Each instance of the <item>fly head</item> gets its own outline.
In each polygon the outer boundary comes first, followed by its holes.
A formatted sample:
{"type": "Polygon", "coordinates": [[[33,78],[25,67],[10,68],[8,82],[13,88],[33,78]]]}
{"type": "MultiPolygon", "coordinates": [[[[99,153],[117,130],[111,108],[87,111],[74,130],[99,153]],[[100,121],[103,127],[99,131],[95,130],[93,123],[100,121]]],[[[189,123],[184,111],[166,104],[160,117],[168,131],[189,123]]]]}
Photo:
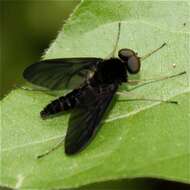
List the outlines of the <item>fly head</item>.
{"type": "Polygon", "coordinates": [[[118,55],[120,58],[125,64],[127,71],[131,74],[135,74],[139,72],[140,70],[140,59],[134,51],[130,49],[125,49],[127,48],[119,50],[118,55]]]}

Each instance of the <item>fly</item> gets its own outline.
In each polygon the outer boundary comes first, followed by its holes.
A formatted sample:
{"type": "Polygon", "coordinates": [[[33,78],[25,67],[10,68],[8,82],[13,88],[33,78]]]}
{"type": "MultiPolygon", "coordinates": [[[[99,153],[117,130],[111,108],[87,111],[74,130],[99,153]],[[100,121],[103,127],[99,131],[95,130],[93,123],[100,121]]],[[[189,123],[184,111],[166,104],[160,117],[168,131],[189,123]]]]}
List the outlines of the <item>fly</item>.
{"type": "MultiPolygon", "coordinates": [[[[119,40],[121,24],[120,22],[118,25],[118,31],[116,43],[109,59],[105,59],[93,57],[75,58],[63,58],[43,60],[32,65],[25,69],[23,75],[25,79],[34,84],[53,90],[59,90],[65,88],[73,88],[74,90],[67,94],[56,99],[47,105],[40,113],[42,120],[61,112],[67,111],[71,111],[71,114],[64,142],[65,148],[65,152],[67,155],[71,155],[75,154],[84,148],[92,139],[96,134],[100,126],[100,122],[119,86],[123,83],[127,83],[131,82],[128,78],[128,74],[136,74],[140,71],[141,65],[141,61],[154,53],[166,45],[166,42],[161,46],[150,53],[142,57],[138,57],[137,53],[130,49],[120,49],[118,53],[118,57],[114,57],[119,40]]],[[[62,144],[63,141],[44,154],[37,156],[40,158],[50,153],[62,144]]],[[[184,72],[174,75],[166,78],[170,78],[186,73],[184,72]]],[[[164,101],[171,103],[178,103],[174,101],[164,101]]]]}

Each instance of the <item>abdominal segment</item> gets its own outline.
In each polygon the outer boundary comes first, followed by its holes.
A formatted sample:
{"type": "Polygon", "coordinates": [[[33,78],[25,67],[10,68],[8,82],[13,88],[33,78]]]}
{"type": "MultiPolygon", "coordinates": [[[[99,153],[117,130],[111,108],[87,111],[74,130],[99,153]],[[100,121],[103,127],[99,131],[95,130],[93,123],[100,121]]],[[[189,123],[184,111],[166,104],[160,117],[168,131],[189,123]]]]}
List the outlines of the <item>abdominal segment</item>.
{"type": "Polygon", "coordinates": [[[57,114],[63,111],[66,111],[73,108],[78,104],[78,100],[79,94],[80,94],[79,89],[76,89],[74,90],[65,96],[62,96],[57,99],[56,99],[47,105],[40,113],[41,117],[44,119],[55,114],[57,114]]]}

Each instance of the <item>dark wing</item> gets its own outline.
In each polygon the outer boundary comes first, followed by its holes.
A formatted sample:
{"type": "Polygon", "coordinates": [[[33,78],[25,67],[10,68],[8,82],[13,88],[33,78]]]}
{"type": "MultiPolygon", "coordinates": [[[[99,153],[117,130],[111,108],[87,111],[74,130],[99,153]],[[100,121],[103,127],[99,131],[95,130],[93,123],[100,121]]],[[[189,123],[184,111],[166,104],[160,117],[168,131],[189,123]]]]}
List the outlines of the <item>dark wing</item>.
{"type": "Polygon", "coordinates": [[[85,81],[88,76],[96,67],[99,62],[103,61],[103,59],[99,58],[62,58],[58,59],[54,59],[44,60],[33,64],[28,67],[24,70],[23,77],[30,82],[37,85],[51,89],[58,90],[56,89],[73,88],[78,87],[79,85],[85,81]]]}
{"type": "Polygon", "coordinates": [[[79,100],[79,106],[76,107],[71,114],[71,117],[69,123],[65,140],[65,153],[69,155],[74,154],[81,150],[84,146],[88,144],[89,142],[96,133],[98,128],[100,128],[98,126],[102,118],[116,91],[119,85],[115,84],[111,84],[104,87],[100,89],[101,88],[89,87],[89,86],[81,92],[81,97],[79,100]]]}

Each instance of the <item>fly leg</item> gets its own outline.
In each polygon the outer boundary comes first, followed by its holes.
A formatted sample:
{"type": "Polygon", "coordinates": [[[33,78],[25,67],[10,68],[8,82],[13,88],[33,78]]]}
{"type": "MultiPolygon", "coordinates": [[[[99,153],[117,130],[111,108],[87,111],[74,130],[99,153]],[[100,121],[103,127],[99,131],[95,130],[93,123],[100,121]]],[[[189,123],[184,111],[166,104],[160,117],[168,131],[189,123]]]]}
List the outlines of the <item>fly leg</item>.
{"type": "MultiPolygon", "coordinates": [[[[127,92],[132,91],[139,87],[140,87],[156,82],[165,80],[173,78],[186,74],[186,71],[173,75],[171,75],[163,77],[149,79],[135,80],[128,80],[129,85],[130,84],[134,84],[138,82],[145,82],[141,84],[134,87],[134,88],[126,90],[127,92]]],[[[176,101],[172,101],[159,99],[143,98],[137,98],[133,99],[126,99],[126,101],[147,101],[162,102],[167,103],[178,104],[178,102],[176,101]]],[[[127,96],[127,97],[130,95],[125,92],[117,92],[118,95],[127,96]]]]}
{"type": "Polygon", "coordinates": [[[20,84],[15,84],[14,87],[16,90],[18,88],[23,90],[30,91],[48,91],[45,89],[37,89],[24,86],[23,86],[20,84]]]}
{"type": "Polygon", "coordinates": [[[60,141],[53,147],[47,151],[37,156],[37,159],[40,159],[48,155],[52,152],[56,150],[61,146],[62,146],[64,142],[64,138],[62,139],[60,140],[62,141],[60,141]]]}
{"type": "Polygon", "coordinates": [[[132,91],[140,87],[150,84],[161,81],[166,80],[180,76],[186,74],[186,71],[182,71],[184,72],[181,72],[177,74],[167,76],[155,78],[144,79],[134,80],[128,80],[127,82],[128,84],[132,84],[132,85],[136,84],[140,82],[144,82],[140,84],[135,86],[135,87],[132,88],[125,91],[132,91]]]}
{"type": "Polygon", "coordinates": [[[32,87],[22,86],[21,84],[15,84],[14,87],[14,89],[21,89],[27,91],[29,91],[34,92],[32,91],[37,92],[44,92],[44,93],[49,95],[54,96],[56,97],[57,95],[52,92],[54,91],[51,91],[48,89],[33,88],[32,87]]]}
{"type": "MultiPolygon", "coordinates": [[[[142,97],[143,98],[136,98],[132,99],[130,98],[123,100],[126,101],[147,101],[158,102],[169,103],[174,104],[178,104],[178,102],[176,101],[165,100],[159,99],[146,98],[142,97]]],[[[118,95],[130,97],[129,96],[127,93],[123,92],[117,92],[118,95]]]]}
{"type": "Polygon", "coordinates": [[[120,37],[121,26],[121,22],[119,22],[118,25],[118,29],[116,41],[114,45],[114,47],[112,51],[107,57],[107,58],[114,57],[116,50],[118,46],[118,44],[120,37]]]}

